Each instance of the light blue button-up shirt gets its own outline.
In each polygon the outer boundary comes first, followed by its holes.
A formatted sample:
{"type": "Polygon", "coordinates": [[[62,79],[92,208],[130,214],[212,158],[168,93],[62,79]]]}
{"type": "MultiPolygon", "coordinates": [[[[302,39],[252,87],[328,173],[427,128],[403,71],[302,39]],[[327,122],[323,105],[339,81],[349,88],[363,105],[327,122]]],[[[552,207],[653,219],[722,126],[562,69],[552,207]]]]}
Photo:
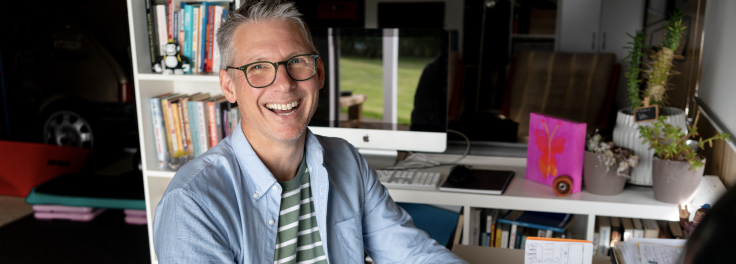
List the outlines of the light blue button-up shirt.
{"type": "MultiPolygon", "coordinates": [[[[159,263],[273,263],[282,190],[276,180],[253,150],[240,128],[205,153],[179,169],[157,207],[153,227],[153,240],[159,263]]],[[[316,136],[307,130],[306,141],[306,157],[311,176],[310,181],[320,236],[329,263],[363,263],[364,249],[376,263],[466,263],[413,225],[411,217],[393,201],[375,173],[353,146],[341,139],[316,136]]]]}

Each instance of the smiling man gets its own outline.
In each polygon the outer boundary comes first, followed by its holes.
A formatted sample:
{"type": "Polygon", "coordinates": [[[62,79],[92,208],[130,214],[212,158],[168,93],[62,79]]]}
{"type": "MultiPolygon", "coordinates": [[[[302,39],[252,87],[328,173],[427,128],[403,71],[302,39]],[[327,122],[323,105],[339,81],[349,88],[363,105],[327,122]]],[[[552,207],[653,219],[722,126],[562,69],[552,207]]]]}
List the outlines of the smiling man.
{"type": "Polygon", "coordinates": [[[178,170],[156,209],[153,234],[154,246],[160,263],[362,263],[365,250],[377,263],[465,263],[412,224],[411,216],[395,204],[373,170],[351,145],[341,139],[316,136],[306,128],[317,106],[319,89],[323,88],[325,76],[323,64],[313,44],[308,30],[293,3],[282,1],[250,1],[230,14],[219,30],[217,40],[222,56],[222,69],[219,73],[221,90],[229,101],[238,103],[241,114],[241,127],[214,147],[178,170]]]}

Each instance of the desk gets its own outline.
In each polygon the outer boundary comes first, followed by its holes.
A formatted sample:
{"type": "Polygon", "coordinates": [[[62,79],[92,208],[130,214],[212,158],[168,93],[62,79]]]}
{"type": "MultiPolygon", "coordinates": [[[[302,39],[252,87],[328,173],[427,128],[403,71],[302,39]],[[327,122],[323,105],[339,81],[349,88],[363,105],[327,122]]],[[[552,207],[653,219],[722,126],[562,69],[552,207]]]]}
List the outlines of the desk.
{"type": "MultiPolygon", "coordinates": [[[[488,247],[458,245],[453,246],[453,253],[471,264],[492,264],[496,263],[501,264],[524,264],[524,250],[518,249],[507,249],[488,247]]],[[[594,255],[592,264],[610,264],[611,262],[610,257],[601,255],[594,255]]]]}
{"type": "MultiPolygon", "coordinates": [[[[525,179],[526,158],[516,158],[477,156],[468,156],[458,163],[475,166],[473,167],[479,169],[513,170],[516,174],[503,195],[491,195],[445,192],[437,190],[425,191],[389,188],[389,193],[395,201],[401,202],[465,206],[463,227],[469,227],[472,217],[470,208],[488,208],[555,212],[576,214],[576,218],[570,229],[581,231],[587,240],[593,241],[595,219],[597,215],[675,221],[679,221],[677,205],[655,201],[652,187],[628,185],[621,194],[609,196],[590,194],[586,190],[564,197],[555,196],[550,186],[525,179]]],[[[705,203],[714,204],[717,199],[726,192],[725,187],[716,176],[705,176],[695,197],[688,207],[693,215],[695,210],[705,203]]],[[[458,159],[461,155],[426,154],[427,158],[444,163],[448,163],[458,159]]],[[[451,167],[443,166],[424,170],[427,171],[440,172],[442,176],[441,183],[446,179],[451,167]]],[[[463,244],[469,246],[470,228],[463,228],[463,244]]]]}

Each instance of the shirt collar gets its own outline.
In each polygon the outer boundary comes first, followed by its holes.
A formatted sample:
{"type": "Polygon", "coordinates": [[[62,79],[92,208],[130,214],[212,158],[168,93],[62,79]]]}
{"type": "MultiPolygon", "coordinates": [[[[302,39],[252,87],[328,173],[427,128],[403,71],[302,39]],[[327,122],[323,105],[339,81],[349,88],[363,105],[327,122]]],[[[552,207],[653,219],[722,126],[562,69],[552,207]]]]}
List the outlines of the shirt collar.
{"type": "MultiPolygon", "coordinates": [[[[264,196],[271,186],[277,183],[276,179],[256,154],[242,130],[242,126],[239,122],[237,128],[232,136],[232,147],[246,183],[246,191],[257,200],[264,196]]],[[[308,128],[306,131],[306,150],[305,154],[307,159],[307,164],[310,169],[314,167],[323,165],[324,150],[316,137],[308,128]]]]}

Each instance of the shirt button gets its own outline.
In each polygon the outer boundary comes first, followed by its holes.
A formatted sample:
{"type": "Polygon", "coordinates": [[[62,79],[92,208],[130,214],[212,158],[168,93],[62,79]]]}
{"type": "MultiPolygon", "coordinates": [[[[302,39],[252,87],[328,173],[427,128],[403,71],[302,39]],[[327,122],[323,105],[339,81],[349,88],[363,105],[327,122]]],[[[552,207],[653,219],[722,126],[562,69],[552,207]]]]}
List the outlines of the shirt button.
{"type": "Polygon", "coordinates": [[[272,188],[275,192],[276,190],[277,192],[278,188],[277,186],[273,186],[272,188]]]}
{"type": "Polygon", "coordinates": [[[272,219],[269,220],[269,225],[273,225],[275,221],[272,219]]]}
{"type": "Polygon", "coordinates": [[[253,196],[254,198],[258,198],[260,196],[256,193],[254,193],[253,196]]]}

